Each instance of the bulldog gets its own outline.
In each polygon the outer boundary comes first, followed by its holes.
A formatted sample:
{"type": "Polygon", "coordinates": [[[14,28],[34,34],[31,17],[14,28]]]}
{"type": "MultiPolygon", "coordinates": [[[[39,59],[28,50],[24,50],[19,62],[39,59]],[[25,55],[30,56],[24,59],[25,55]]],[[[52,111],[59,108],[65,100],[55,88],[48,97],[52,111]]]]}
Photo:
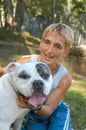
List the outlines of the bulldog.
{"type": "Polygon", "coordinates": [[[52,87],[52,77],[50,71],[48,67],[45,63],[39,62],[32,62],[21,64],[14,62],[8,64],[5,70],[6,70],[6,72],[0,79],[0,130],[10,130],[12,123],[13,125],[13,130],[19,130],[21,129],[21,125],[24,117],[30,110],[29,108],[21,108],[18,106],[16,100],[18,98],[16,97],[21,95],[24,100],[28,99],[27,100],[27,102],[36,107],[37,107],[44,103],[51,91],[52,87]]]}

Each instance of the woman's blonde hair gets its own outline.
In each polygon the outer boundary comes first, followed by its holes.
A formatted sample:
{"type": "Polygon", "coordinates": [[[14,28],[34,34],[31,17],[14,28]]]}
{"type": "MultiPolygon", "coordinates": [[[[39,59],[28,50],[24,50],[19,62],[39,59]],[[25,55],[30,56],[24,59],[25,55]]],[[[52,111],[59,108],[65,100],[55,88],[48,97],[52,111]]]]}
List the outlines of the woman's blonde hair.
{"type": "Polygon", "coordinates": [[[55,23],[53,24],[52,24],[47,27],[43,33],[43,37],[41,38],[45,38],[46,34],[49,32],[51,32],[57,34],[55,33],[59,34],[58,33],[67,39],[66,40],[65,46],[70,48],[70,46],[71,48],[74,41],[74,33],[72,29],[72,28],[65,24],[61,23],[55,23]]]}

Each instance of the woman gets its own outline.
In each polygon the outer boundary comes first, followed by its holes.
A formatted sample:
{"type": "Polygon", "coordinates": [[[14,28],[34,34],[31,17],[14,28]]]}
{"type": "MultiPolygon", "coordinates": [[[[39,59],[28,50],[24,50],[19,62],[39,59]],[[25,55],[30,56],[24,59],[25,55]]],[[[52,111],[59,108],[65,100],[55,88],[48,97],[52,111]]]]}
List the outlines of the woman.
{"type": "Polygon", "coordinates": [[[67,69],[60,63],[60,59],[68,54],[72,45],[74,41],[74,34],[71,28],[68,26],[64,24],[58,23],[56,23],[51,25],[46,28],[43,34],[43,37],[41,38],[40,47],[41,50],[40,55],[33,55],[25,57],[23,57],[16,62],[22,63],[25,62],[36,62],[34,61],[42,62],[46,62],[48,65],[51,71],[51,73],[53,77],[53,86],[52,84],[53,90],[49,96],[45,104],[43,104],[40,108],[36,108],[32,106],[26,102],[23,101],[22,98],[18,98],[17,101],[18,105],[23,108],[29,107],[32,111],[28,114],[26,116],[27,120],[26,125],[26,130],[67,130],[72,130],[72,128],[70,118],[70,112],[69,108],[63,100],[64,95],[69,88],[71,84],[72,79],[67,69]]]}

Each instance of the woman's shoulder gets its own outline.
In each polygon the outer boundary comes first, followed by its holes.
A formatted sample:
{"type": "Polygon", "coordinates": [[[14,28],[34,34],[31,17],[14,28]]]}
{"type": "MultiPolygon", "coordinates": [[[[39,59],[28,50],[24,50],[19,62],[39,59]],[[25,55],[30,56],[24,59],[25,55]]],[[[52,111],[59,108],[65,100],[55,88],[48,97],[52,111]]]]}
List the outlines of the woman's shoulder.
{"type": "Polygon", "coordinates": [[[55,76],[61,78],[62,78],[65,73],[69,71],[61,64],[60,64],[59,68],[55,76]]]}
{"type": "Polygon", "coordinates": [[[29,61],[33,62],[36,61],[36,60],[38,57],[39,56],[34,54],[32,55],[25,55],[18,59],[17,62],[21,64],[25,62],[31,62],[29,61]]]}
{"type": "Polygon", "coordinates": [[[53,79],[53,87],[56,88],[61,80],[62,78],[63,80],[64,75],[66,75],[67,74],[68,76],[68,70],[61,64],[60,64],[59,68],[53,79]]]}
{"type": "Polygon", "coordinates": [[[26,55],[24,56],[23,56],[16,60],[18,61],[15,61],[21,64],[25,62],[29,62],[31,57],[30,55],[26,55]]]}
{"type": "Polygon", "coordinates": [[[64,68],[66,67],[61,64],[60,67],[58,77],[59,75],[59,83],[61,81],[65,82],[63,81],[70,82],[71,82],[72,78],[70,73],[69,72],[67,68],[64,68]]]}
{"type": "Polygon", "coordinates": [[[67,79],[65,80],[70,79],[71,79],[71,75],[66,67],[61,64],[60,68],[59,73],[61,77],[62,80],[62,78],[67,79]],[[65,77],[66,77],[67,78],[65,78],[65,77]]]}
{"type": "Polygon", "coordinates": [[[67,72],[68,71],[66,67],[61,64],[60,63],[59,71],[67,72]]]}

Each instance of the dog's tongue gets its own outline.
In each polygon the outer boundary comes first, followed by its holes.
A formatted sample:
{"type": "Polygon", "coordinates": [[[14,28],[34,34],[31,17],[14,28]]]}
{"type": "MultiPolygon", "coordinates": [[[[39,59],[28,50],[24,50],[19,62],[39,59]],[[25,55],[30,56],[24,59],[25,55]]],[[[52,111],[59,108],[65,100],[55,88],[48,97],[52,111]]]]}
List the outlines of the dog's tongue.
{"type": "Polygon", "coordinates": [[[42,104],[43,104],[47,97],[48,96],[46,96],[42,94],[43,95],[39,94],[35,94],[33,95],[29,98],[28,103],[35,107],[37,107],[42,104]]]}

